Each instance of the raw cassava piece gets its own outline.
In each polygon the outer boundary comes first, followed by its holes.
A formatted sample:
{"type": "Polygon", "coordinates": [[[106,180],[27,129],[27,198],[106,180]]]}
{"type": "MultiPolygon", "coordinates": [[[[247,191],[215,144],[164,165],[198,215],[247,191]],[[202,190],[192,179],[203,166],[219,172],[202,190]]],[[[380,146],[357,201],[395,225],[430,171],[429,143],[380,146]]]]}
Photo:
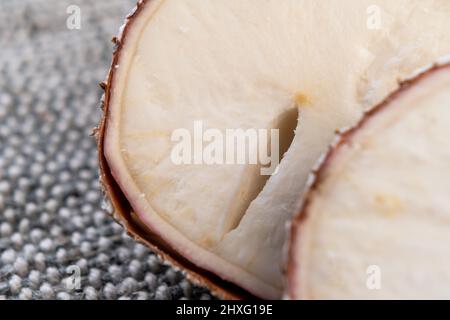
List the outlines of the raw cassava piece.
{"type": "Polygon", "coordinates": [[[450,2],[446,0],[338,0],[328,1],[306,0],[150,0],[140,2],[115,40],[117,44],[110,73],[105,84],[104,115],[98,133],[102,182],[116,210],[116,217],[133,236],[158,250],[165,257],[188,271],[190,275],[223,297],[243,297],[280,298],[283,291],[282,249],[287,235],[286,224],[299,207],[299,200],[311,168],[330,142],[336,129],[356,123],[366,109],[378,103],[387,95],[398,88],[398,81],[449,52],[450,2]],[[182,128],[193,130],[195,121],[201,121],[204,127],[224,131],[228,129],[280,129],[280,145],[288,146],[286,154],[280,146],[281,161],[276,175],[261,177],[258,165],[178,165],[171,157],[173,131],[182,128]]]}
{"type": "Polygon", "coordinates": [[[299,216],[294,220],[289,263],[289,297],[297,299],[450,299],[450,291],[450,68],[450,64],[434,69],[404,84],[400,90],[389,97],[387,101],[370,111],[356,127],[343,133],[329,152],[316,174],[314,182],[306,193],[303,207],[299,216]]]}

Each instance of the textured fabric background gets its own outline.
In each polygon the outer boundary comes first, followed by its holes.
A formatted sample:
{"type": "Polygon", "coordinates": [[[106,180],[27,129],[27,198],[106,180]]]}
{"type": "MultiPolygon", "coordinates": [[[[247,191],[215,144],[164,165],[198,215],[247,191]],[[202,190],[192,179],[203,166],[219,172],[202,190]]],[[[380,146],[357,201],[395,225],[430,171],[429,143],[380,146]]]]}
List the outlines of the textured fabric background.
{"type": "Polygon", "coordinates": [[[165,265],[145,247],[134,242],[107,216],[108,205],[102,205],[102,195],[98,181],[95,139],[89,136],[100,117],[99,100],[101,93],[97,83],[105,78],[112,51],[111,37],[116,34],[125,16],[134,5],[134,1],[124,0],[0,0],[0,299],[149,299],[212,298],[205,290],[191,285],[180,273],[165,265]],[[81,30],[70,30],[66,27],[67,7],[73,3],[81,8],[81,30]],[[75,289],[76,279],[80,279],[80,286],[75,289]],[[71,274],[80,271],[80,278],[71,274]]]}

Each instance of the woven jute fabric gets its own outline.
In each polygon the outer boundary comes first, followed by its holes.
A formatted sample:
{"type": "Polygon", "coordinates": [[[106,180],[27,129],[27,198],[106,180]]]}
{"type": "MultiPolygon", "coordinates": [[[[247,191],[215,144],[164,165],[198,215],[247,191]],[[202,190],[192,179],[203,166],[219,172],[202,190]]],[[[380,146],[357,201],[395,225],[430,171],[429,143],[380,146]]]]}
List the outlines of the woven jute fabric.
{"type": "Polygon", "coordinates": [[[101,91],[97,84],[105,78],[110,63],[113,45],[110,40],[118,31],[126,15],[134,6],[134,1],[124,0],[70,0],[0,0],[0,299],[211,299],[209,292],[191,284],[182,274],[164,263],[144,246],[135,242],[109,217],[107,204],[102,205],[103,196],[99,182],[96,143],[90,135],[101,116],[99,106],[101,91]],[[80,9],[80,28],[68,29],[67,20],[73,12],[73,5],[80,9]]]}

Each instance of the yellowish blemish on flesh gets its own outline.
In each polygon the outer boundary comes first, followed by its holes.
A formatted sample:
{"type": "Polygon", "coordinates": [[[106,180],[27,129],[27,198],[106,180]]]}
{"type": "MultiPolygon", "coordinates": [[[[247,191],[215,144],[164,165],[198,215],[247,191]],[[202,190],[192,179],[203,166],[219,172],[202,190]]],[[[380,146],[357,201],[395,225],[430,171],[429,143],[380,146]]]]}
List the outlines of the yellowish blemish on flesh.
{"type": "Polygon", "coordinates": [[[294,101],[297,107],[307,106],[311,105],[311,103],[310,99],[306,94],[299,92],[294,95],[294,101]]]}
{"type": "Polygon", "coordinates": [[[200,245],[206,248],[210,248],[214,246],[217,243],[210,237],[208,237],[206,236],[199,240],[200,245]]]}
{"type": "Polygon", "coordinates": [[[384,216],[388,218],[392,217],[399,213],[402,209],[402,204],[400,200],[395,196],[394,195],[382,194],[377,194],[374,199],[375,203],[379,209],[380,210],[379,212],[384,216]]]}

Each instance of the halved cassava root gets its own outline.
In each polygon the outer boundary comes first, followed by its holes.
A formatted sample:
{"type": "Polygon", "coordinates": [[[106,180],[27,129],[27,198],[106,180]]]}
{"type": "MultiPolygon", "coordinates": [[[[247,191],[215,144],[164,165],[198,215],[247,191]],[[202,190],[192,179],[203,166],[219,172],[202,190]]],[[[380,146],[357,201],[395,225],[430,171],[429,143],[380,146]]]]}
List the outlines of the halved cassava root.
{"type": "Polygon", "coordinates": [[[312,178],[310,187],[305,194],[302,208],[293,221],[289,253],[288,274],[288,296],[293,299],[446,299],[450,298],[450,114],[450,63],[433,68],[406,82],[384,102],[367,113],[358,125],[340,134],[312,178]]]}
{"type": "Polygon", "coordinates": [[[118,63],[127,32],[134,18],[141,13],[145,5],[152,0],[139,0],[133,10],[127,17],[117,37],[113,37],[112,41],[115,45],[112,61],[106,80],[99,85],[104,91],[101,101],[101,108],[103,112],[103,116],[98,127],[94,129],[94,134],[97,140],[99,161],[100,178],[107,200],[111,202],[113,209],[112,214],[112,218],[124,228],[131,237],[149,247],[163,260],[169,263],[176,268],[180,268],[188,278],[195,283],[209,288],[214,295],[226,299],[254,299],[255,297],[246,291],[236,285],[222,279],[216,275],[195,265],[181,255],[150,229],[136,216],[128,200],[113,176],[109,164],[105,157],[105,133],[109,112],[109,108],[112,91],[111,85],[113,82],[115,72],[118,68],[118,63]]]}
{"type": "Polygon", "coordinates": [[[279,298],[283,292],[282,249],[286,235],[285,224],[296,210],[310,168],[325,149],[337,128],[355,123],[366,108],[375,104],[387,94],[397,88],[397,81],[419,68],[450,52],[450,43],[444,41],[450,22],[450,7],[445,0],[411,0],[405,4],[388,0],[348,0],[323,4],[313,0],[267,0],[262,5],[260,0],[220,0],[209,2],[194,0],[150,0],[139,2],[137,8],[128,18],[119,36],[114,39],[116,46],[110,71],[105,83],[104,116],[97,133],[98,137],[101,179],[116,211],[116,218],[132,236],[152,247],[222,297],[244,297],[279,298]],[[279,166],[278,174],[268,179],[262,190],[255,199],[241,195],[257,193],[262,185],[255,185],[255,170],[248,166],[238,167],[219,166],[213,170],[209,167],[176,166],[168,160],[170,133],[179,128],[190,128],[195,120],[202,120],[206,126],[223,130],[228,128],[261,129],[277,129],[277,120],[283,114],[300,115],[302,123],[298,125],[290,147],[279,166]],[[379,31],[368,30],[366,22],[367,7],[375,4],[386,13],[386,19],[379,31]],[[331,50],[334,59],[328,59],[331,50]]]}

